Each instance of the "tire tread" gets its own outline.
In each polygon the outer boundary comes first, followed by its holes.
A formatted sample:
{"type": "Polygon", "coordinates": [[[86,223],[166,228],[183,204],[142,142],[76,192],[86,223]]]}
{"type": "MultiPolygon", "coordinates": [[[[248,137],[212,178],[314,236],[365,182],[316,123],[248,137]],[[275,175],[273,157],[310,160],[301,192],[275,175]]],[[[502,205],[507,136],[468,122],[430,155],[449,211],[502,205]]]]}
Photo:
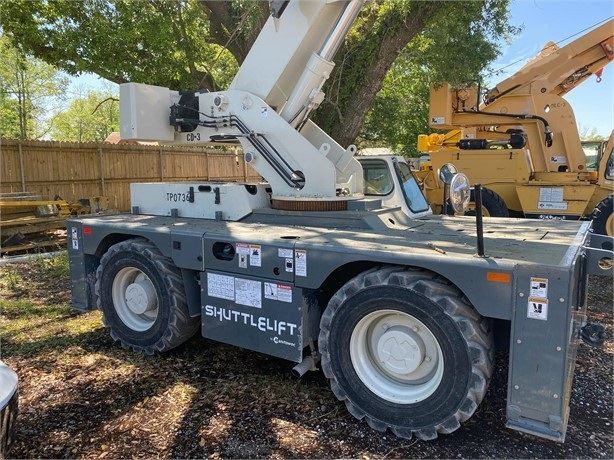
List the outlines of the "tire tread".
{"type": "Polygon", "coordinates": [[[461,423],[471,417],[486,393],[493,369],[494,345],[491,329],[490,320],[479,315],[457,288],[443,278],[427,270],[394,266],[382,268],[374,268],[354,278],[345,284],[331,299],[321,318],[321,330],[319,340],[322,368],[325,376],[329,379],[332,391],[338,399],[344,402],[349,412],[357,418],[366,420],[369,425],[379,431],[391,430],[396,436],[411,439],[412,435],[422,440],[430,440],[436,438],[438,433],[448,434],[459,428],[461,423]],[[331,322],[337,311],[344,302],[353,295],[366,287],[385,284],[402,286],[426,297],[440,306],[456,323],[461,325],[460,330],[468,344],[472,360],[472,381],[464,400],[457,411],[445,420],[437,425],[414,430],[407,427],[388,424],[365,413],[350,400],[337,381],[330,360],[330,348],[329,339],[331,322]]]}

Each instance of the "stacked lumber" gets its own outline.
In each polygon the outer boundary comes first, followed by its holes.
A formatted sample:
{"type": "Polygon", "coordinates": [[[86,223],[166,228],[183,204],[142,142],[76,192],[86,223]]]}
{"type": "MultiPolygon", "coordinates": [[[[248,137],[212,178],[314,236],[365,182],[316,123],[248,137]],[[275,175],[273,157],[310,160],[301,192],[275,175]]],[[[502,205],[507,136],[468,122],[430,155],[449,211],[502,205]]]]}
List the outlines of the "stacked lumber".
{"type": "Polygon", "coordinates": [[[0,253],[10,252],[21,248],[27,240],[34,236],[47,238],[46,234],[50,232],[54,234],[59,229],[64,228],[66,219],[71,213],[69,205],[66,201],[60,199],[56,200],[44,200],[41,196],[26,192],[19,192],[15,193],[0,193],[0,253]]]}

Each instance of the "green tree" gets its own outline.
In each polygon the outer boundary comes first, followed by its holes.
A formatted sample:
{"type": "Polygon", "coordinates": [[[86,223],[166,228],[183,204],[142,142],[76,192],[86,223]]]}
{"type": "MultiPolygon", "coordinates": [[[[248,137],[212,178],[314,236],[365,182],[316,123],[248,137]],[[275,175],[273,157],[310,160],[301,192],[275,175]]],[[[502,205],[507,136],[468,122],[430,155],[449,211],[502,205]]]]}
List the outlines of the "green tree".
{"type": "MultiPolygon", "coordinates": [[[[268,15],[268,2],[249,0],[195,0],[144,2],[121,0],[46,1],[40,0],[6,0],[0,3],[0,24],[18,46],[72,74],[89,71],[116,83],[136,81],[179,89],[206,88],[212,90],[226,87],[245,56],[268,15]]],[[[415,40],[419,41],[406,57],[424,67],[432,82],[475,79],[498,54],[497,41],[516,32],[507,22],[509,0],[441,1],[379,0],[367,4],[336,58],[337,66],[326,88],[327,98],[314,120],[343,145],[354,142],[361,130],[366,116],[382,86],[386,74],[400,54],[415,40]]],[[[389,110],[391,123],[395,123],[395,115],[389,110]]]]}
{"type": "Polygon", "coordinates": [[[83,142],[90,141],[103,141],[113,132],[119,131],[119,106],[117,94],[110,91],[99,91],[92,90],[73,98],[66,110],[59,112],[54,121],[50,134],[54,140],[83,142]]]}
{"type": "Polygon", "coordinates": [[[116,83],[136,81],[160,85],[175,89],[207,88],[213,90],[226,86],[236,71],[236,62],[225,48],[207,39],[211,34],[209,17],[197,1],[175,1],[85,0],[76,2],[71,0],[10,0],[0,2],[0,24],[12,39],[14,44],[72,75],[91,72],[116,83]]]}
{"type": "MultiPolygon", "coordinates": [[[[519,31],[507,23],[509,1],[505,0],[459,1],[427,1],[398,0],[391,2],[373,2],[368,6],[345,42],[345,49],[339,54],[324,108],[316,115],[318,123],[344,146],[358,137],[369,109],[378,110],[378,114],[371,114],[371,120],[389,124],[392,129],[408,123],[403,116],[420,117],[413,123],[417,126],[407,133],[408,138],[414,138],[427,127],[428,99],[428,86],[446,81],[454,84],[481,80],[481,74],[491,70],[487,67],[500,53],[498,44],[519,31]],[[392,86],[375,101],[386,82],[392,86]],[[395,64],[393,75],[386,79],[386,75],[395,64]],[[399,103],[405,108],[401,113],[394,112],[400,108],[399,103]],[[402,92],[406,95],[405,101],[398,98],[402,92]],[[409,104],[418,104],[418,107],[409,108],[409,104]]],[[[400,142],[398,136],[388,138],[384,136],[386,140],[407,145],[408,141],[400,142]]]]}
{"type": "Polygon", "coordinates": [[[4,36],[0,36],[0,54],[2,58],[0,62],[0,135],[4,137],[26,139],[36,139],[44,137],[48,132],[53,119],[49,117],[60,106],[68,84],[68,78],[52,66],[25,54],[12,46],[4,36]]]}
{"type": "Polygon", "coordinates": [[[373,105],[367,114],[365,122],[357,140],[357,144],[360,148],[381,146],[391,148],[395,153],[413,156],[417,154],[416,143],[417,135],[430,132],[428,121],[429,76],[425,67],[413,63],[411,59],[411,53],[404,52],[395,61],[385,78],[382,88],[377,95],[373,105]]]}

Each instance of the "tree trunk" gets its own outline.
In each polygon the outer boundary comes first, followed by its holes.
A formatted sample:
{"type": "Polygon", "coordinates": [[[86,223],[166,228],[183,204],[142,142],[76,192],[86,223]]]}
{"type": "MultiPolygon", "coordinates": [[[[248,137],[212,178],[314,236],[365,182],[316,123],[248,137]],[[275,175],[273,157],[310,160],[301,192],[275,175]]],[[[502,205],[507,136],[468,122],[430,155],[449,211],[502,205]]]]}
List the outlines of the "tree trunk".
{"type": "Polygon", "coordinates": [[[385,76],[399,54],[408,43],[424,29],[426,21],[437,11],[444,6],[445,2],[420,2],[420,6],[412,8],[409,13],[402,15],[394,9],[390,9],[385,17],[377,24],[367,21],[364,27],[371,27],[368,37],[365,30],[361,35],[364,39],[357,45],[368,50],[370,46],[375,50],[368,53],[368,59],[361,58],[364,54],[360,50],[344,48],[345,53],[336,59],[337,65],[335,71],[340,73],[330,79],[341,83],[340,91],[349,86],[350,91],[338,95],[333,103],[329,98],[323,106],[324,110],[335,108],[324,117],[328,120],[323,127],[339,144],[345,147],[355,142],[365,121],[366,116],[383,84],[385,76]]]}
{"type": "Polygon", "coordinates": [[[252,4],[253,8],[244,8],[239,17],[239,12],[233,11],[232,2],[216,0],[200,0],[199,4],[209,19],[210,27],[210,41],[228,49],[235,58],[239,64],[243,62],[269,15],[268,2],[257,1],[252,4]]]}

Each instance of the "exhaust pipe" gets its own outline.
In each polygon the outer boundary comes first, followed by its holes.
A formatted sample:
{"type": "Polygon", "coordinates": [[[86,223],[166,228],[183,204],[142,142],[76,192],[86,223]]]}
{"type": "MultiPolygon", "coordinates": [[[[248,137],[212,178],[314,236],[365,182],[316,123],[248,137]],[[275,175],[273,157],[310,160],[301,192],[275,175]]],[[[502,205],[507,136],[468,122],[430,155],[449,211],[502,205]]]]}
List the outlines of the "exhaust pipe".
{"type": "Polygon", "coordinates": [[[291,372],[294,377],[299,378],[303,376],[306,372],[318,370],[317,365],[321,358],[318,352],[305,357],[300,363],[293,367],[291,372]]]}

